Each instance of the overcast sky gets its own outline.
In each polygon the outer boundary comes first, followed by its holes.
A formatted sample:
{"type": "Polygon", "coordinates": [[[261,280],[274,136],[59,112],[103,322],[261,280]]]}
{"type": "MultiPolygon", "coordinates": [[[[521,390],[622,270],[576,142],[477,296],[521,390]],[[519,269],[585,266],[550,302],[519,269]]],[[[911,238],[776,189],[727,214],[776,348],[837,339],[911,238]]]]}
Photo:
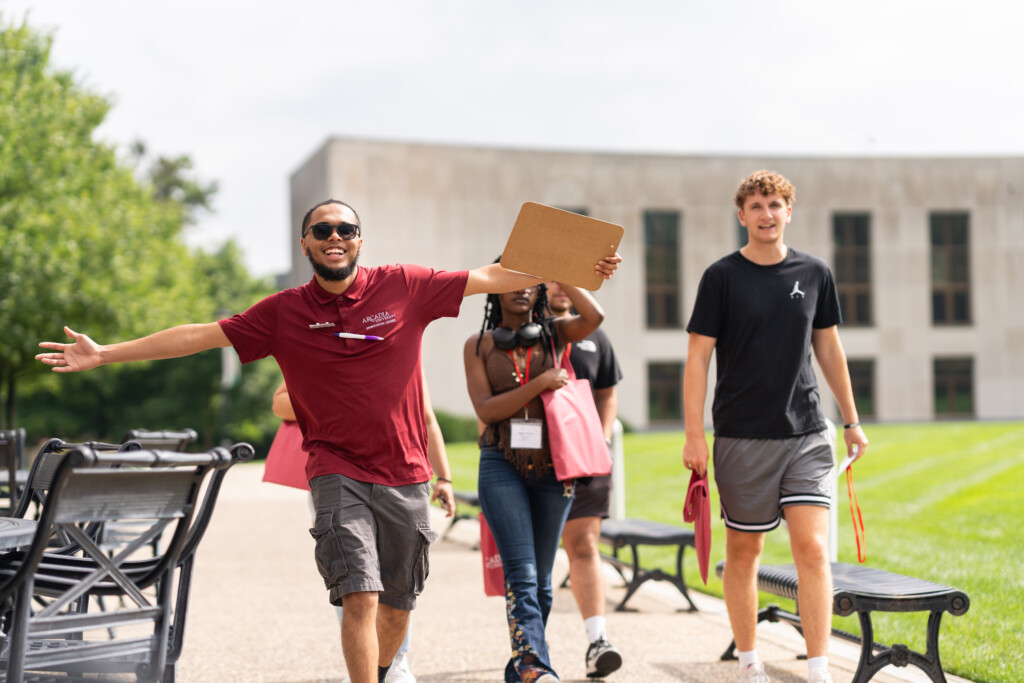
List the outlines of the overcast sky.
{"type": "Polygon", "coordinates": [[[109,97],[115,105],[97,136],[120,146],[141,138],[156,155],[190,154],[201,177],[221,183],[215,214],[191,230],[190,242],[212,246],[234,236],[257,275],[288,269],[288,176],[330,135],[522,147],[679,153],[757,153],[804,155],[1024,155],[1024,49],[1020,35],[1024,4],[988,1],[960,2],[889,0],[778,2],[545,0],[541,2],[290,0],[282,3],[191,0],[158,3],[135,0],[0,0],[0,18],[54,32],[53,63],[72,70],[87,87],[109,97]]]}

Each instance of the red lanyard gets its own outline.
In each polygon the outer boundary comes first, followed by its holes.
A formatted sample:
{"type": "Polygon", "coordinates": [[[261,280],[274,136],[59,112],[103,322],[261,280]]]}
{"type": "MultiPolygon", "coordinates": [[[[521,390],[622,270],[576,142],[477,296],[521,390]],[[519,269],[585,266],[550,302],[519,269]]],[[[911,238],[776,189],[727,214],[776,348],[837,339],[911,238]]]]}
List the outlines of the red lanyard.
{"type": "Polygon", "coordinates": [[[853,483],[852,470],[852,462],[846,471],[848,494],[849,502],[857,546],[858,560],[861,564],[866,561],[866,549],[864,525],[859,504],[853,483]]]}
{"type": "Polygon", "coordinates": [[[530,361],[532,356],[531,349],[526,349],[525,381],[519,367],[515,357],[514,350],[509,350],[509,354],[513,364],[520,386],[524,386],[529,380],[530,361]]]}

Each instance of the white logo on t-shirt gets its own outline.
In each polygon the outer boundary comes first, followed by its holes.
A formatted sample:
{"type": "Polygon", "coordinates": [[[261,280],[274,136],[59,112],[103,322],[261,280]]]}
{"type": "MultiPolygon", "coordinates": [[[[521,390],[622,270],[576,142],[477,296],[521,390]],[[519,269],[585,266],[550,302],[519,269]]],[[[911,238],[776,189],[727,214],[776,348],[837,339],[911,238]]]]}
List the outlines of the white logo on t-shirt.
{"type": "Polygon", "coordinates": [[[805,297],[805,293],[799,289],[799,281],[795,281],[793,289],[788,296],[792,299],[801,298],[805,297]]]}
{"type": "Polygon", "coordinates": [[[369,330],[384,325],[395,324],[396,320],[396,316],[388,311],[383,311],[363,318],[362,323],[367,327],[364,329],[369,330]]]}
{"type": "Polygon", "coordinates": [[[588,339],[584,339],[574,344],[574,349],[579,351],[586,352],[597,352],[597,347],[596,343],[592,340],[588,339]]]}

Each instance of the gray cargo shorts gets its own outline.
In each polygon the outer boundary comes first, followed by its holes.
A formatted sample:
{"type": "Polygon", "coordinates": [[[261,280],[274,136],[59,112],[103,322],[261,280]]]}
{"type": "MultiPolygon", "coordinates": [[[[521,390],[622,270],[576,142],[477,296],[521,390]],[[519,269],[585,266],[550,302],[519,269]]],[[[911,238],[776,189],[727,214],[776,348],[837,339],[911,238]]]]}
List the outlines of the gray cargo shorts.
{"type": "Polygon", "coordinates": [[[332,605],[342,605],[344,596],[356,592],[379,592],[379,603],[403,610],[412,610],[429,574],[429,545],[438,537],[429,524],[429,482],[396,487],[360,482],[338,474],[315,477],[309,482],[316,514],[311,534],[315,540],[315,557],[318,569],[328,589],[332,605]]]}
{"type": "Polygon", "coordinates": [[[785,507],[792,505],[830,506],[833,488],[831,474],[834,458],[825,431],[784,439],[751,439],[720,437],[714,439],[714,476],[719,493],[722,516],[728,528],[750,532],[766,532],[778,527],[785,507]]]}

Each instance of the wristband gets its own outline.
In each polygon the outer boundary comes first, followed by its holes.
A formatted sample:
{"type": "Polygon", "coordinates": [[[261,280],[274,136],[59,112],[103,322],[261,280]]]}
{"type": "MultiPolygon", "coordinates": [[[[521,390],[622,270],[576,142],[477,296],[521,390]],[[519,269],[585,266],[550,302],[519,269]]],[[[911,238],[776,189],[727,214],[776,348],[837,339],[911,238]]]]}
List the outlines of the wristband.
{"type": "Polygon", "coordinates": [[[861,426],[859,422],[853,422],[848,424],[844,424],[844,429],[849,429],[861,426]]]}
{"type": "Polygon", "coordinates": [[[445,482],[451,484],[453,480],[439,476],[437,477],[437,481],[438,483],[445,482]]]}

